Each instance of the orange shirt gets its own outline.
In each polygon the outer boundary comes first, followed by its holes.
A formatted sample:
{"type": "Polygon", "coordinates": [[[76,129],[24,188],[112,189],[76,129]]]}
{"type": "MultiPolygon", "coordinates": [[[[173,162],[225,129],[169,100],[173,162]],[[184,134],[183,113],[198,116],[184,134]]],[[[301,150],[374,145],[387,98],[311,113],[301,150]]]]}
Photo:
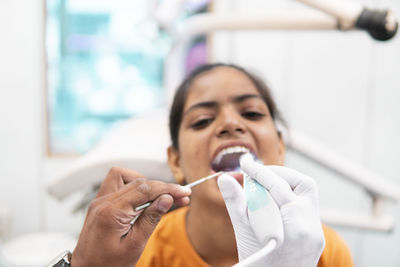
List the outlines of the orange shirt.
{"type": "MultiPolygon", "coordinates": [[[[138,267],[188,267],[210,267],[197,253],[192,246],[188,238],[185,224],[188,207],[184,208],[180,208],[165,215],[162,219],[146,245],[144,251],[135,267],[138,267]]],[[[354,266],[352,260],[350,252],[345,243],[335,231],[325,226],[323,227],[325,238],[325,248],[318,263],[318,267],[350,267],[354,266]]]]}

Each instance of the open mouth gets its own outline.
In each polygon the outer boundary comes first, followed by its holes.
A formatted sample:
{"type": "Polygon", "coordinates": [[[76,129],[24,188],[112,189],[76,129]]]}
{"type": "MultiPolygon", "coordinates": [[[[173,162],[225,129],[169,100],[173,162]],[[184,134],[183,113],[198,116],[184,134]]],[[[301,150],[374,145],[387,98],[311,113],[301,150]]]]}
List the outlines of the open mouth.
{"type": "Polygon", "coordinates": [[[222,150],[216,156],[211,164],[211,169],[216,172],[222,171],[227,172],[240,171],[240,158],[243,154],[247,153],[251,153],[251,152],[248,148],[241,146],[232,146],[234,147],[229,147],[222,150]]]}

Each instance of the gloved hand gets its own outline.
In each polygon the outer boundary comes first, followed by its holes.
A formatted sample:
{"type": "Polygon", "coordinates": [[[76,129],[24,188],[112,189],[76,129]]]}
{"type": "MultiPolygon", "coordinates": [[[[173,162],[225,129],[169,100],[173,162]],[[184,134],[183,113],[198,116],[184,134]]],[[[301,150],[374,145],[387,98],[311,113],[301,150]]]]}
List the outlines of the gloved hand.
{"type": "MultiPolygon", "coordinates": [[[[316,184],[311,178],[289,168],[278,166],[264,166],[258,163],[251,161],[246,161],[241,164],[242,170],[255,179],[268,190],[280,209],[284,231],[284,240],[282,244],[272,251],[264,250],[261,260],[257,262],[257,266],[290,267],[315,267],[317,264],[324,247],[325,241],[319,216],[318,203],[318,196],[316,184]]],[[[244,191],[240,185],[234,178],[227,175],[222,175],[218,180],[218,184],[221,191],[231,219],[235,233],[239,256],[239,262],[238,266],[254,266],[254,261],[255,253],[259,251],[264,247],[259,241],[263,237],[257,237],[250,225],[247,212],[247,204],[244,191]]]]}

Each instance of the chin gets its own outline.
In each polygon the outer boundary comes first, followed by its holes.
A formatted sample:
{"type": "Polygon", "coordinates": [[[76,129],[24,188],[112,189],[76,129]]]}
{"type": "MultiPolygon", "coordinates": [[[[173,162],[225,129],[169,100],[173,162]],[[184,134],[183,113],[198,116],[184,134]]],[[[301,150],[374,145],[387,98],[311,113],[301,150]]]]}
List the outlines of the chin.
{"type": "Polygon", "coordinates": [[[221,193],[217,184],[216,180],[212,179],[214,180],[208,181],[192,189],[192,198],[194,198],[201,202],[207,206],[212,207],[218,206],[225,208],[225,203],[221,193]]]}

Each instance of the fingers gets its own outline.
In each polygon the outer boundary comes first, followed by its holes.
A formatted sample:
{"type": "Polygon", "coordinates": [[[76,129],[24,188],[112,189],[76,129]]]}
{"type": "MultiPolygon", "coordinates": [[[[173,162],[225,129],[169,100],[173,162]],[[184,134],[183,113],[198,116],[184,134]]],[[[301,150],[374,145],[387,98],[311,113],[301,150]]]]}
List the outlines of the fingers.
{"type": "MultiPolygon", "coordinates": [[[[117,264],[114,266],[132,266],[139,257],[144,248],[146,242],[163,215],[170,209],[174,202],[178,205],[188,205],[191,189],[175,184],[169,184],[158,181],[151,181],[146,179],[141,175],[136,172],[130,170],[119,168],[112,168],[102,185],[96,198],[90,205],[88,212],[78,245],[79,247],[77,251],[85,251],[85,245],[93,248],[94,257],[89,257],[89,253],[79,253],[87,258],[95,259],[99,252],[108,252],[109,258],[113,258],[113,262],[121,261],[125,264],[117,264]],[[149,201],[153,201],[151,205],[138,213],[135,208],[149,201]],[[131,222],[140,212],[140,214],[132,227],[131,222]],[[99,242],[100,239],[105,242],[99,242]]],[[[83,266],[103,266],[100,264],[87,264],[83,266]]]]}
{"type": "Polygon", "coordinates": [[[243,171],[251,177],[255,179],[268,190],[275,201],[279,207],[294,200],[296,196],[287,182],[280,177],[266,166],[263,165],[252,160],[241,160],[240,164],[243,171]]]}
{"type": "Polygon", "coordinates": [[[170,194],[174,199],[177,205],[186,205],[188,202],[188,197],[191,193],[191,189],[175,184],[169,184],[159,181],[153,181],[145,179],[142,175],[134,171],[117,167],[113,167],[109,172],[106,178],[100,188],[96,198],[111,194],[110,199],[118,199],[120,204],[125,207],[127,203],[135,207],[153,200],[161,194],[170,194]]]}
{"type": "Polygon", "coordinates": [[[174,200],[170,195],[166,194],[162,194],[154,200],[152,204],[144,210],[135,222],[135,223],[131,229],[127,234],[123,241],[131,248],[139,249],[140,251],[144,249],[144,247],[152,233],[164,214],[173,206],[174,200]],[[138,246],[143,246],[139,248],[138,246]]]}
{"type": "MultiPolygon", "coordinates": [[[[129,207],[134,208],[147,202],[152,201],[164,194],[169,194],[172,198],[177,200],[178,204],[181,203],[178,199],[182,199],[189,196],[191,192],[190,188],[183,187],[177,184],[169,184],[162,182],[158,181],[154,181],[148,180],[144,178],[137,178],[122,188],[116,193],[114,193],[114,199],[118,201],[119,205],[121,208],[129,206],[129,207]]],[[[180,200],[184,202],[187,200],[180,200]]]]}
{"type": "Polygon", "coordinates": [[[135,228],[132,232],[136,233],[130,233],[136,235],[141,234],[138,232],[143,232],[143,237],[146,241],[151,234],[163,215],[171,208],[174,202],[173,198],[167,194],[163,194],[153,201],[153,203],[147,208],[144,211],[140,216],[135,223],[135,228]]]}
{"type": "Polygon", "coordinates": [[[143,175],[135,171],[118,167],[115,167],[111,168],[101,186],[98,192],[97,197],[99,197],[118,191],[120,188],[129,183],[140,177],[144,177],[143,175]]]}
{"type": "Polygon", "coordinates": [[[318,198],[318,192],[316,182],[311,178],[295,170],[291,169],[287,167],[279,166],[268,166],[268,168],[274,172],[282,178],[289,184],[296,195],[303,196],[310,196],[318,198]]]}
{"type": "Polygon", "coordinates": [[[224,199],[227,209],[232,221],[234,221],[234,218],[241,217],[246,213],[247,203],[245,195],[242,188],[238,182],[234,178],[227,174],[223,174],[218,178],[217,182],[220,190],[224,199]]]}
{"type": "Polygon", "coordinates": [[[184,198],[179,198],[174,200],[174,204],[178,206],[185,206],[189,204],[190,202],[190,198],[188,197],[182,197],[184,198]]]}

